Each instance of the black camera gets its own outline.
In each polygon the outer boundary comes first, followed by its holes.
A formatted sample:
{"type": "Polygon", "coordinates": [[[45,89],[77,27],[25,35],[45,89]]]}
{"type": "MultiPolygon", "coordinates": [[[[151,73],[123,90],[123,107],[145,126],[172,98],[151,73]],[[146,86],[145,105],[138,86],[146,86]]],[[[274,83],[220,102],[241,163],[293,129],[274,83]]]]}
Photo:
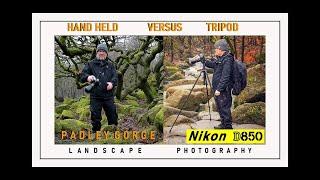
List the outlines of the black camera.
{"type": "Polygon", "coordinates": [[[85,87],[85,91],[86,93],[90,93],[94,87],[99,85],[100,82],[98,81],[100,80],[94,77],[93,78],[93,79],[90,85],[89,85],[85,87]]]}
{"type": "Polygon", "coordinates": [[[205,62],[205,58],[203,54],[198,54],[200,55],[197,55],[191,58],[189,58],[189,64],[194,64],[198,62],[206,63],[205,62]]]}

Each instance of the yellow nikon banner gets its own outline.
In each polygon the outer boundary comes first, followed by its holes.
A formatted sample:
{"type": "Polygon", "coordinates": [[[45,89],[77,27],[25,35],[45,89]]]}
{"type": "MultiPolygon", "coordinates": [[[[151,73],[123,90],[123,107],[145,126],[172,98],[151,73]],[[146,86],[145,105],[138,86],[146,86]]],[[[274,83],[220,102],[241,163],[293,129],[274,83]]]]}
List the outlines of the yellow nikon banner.
{"type": "Polygon", "coordinates": [[[186,132],[186,143],[189,144],[265,144],[265,129],[220,129],[216,130],[210,129],[200,129],[194,130],[189,128],[186,132]]]}

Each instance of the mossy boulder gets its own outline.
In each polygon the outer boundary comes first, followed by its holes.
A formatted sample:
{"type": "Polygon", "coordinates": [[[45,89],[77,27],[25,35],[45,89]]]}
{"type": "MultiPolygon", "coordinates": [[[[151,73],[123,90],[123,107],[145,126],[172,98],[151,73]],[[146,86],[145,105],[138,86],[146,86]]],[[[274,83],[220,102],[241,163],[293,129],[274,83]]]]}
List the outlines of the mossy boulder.
{"type": "MultiPolygon", "coordinates": [[[[138,98],[131,95],[127,95],[125,99],[128,100],[132,100],[136,101],[137,99],[138,98]]],[[[116,98],[116,100],[117,100],[117,99],[116,98]]]]}
{"type": "Polygon", "coordinates": [[[167,78],[168,81],[173,81],[177,80],[182,79],[185,77],[184,74],[179,71],[175,73],[167,78]]]}
{"type": "Polygon", "coordinates": [[[88,108],[90,104],[89,96],[82,96],[80,99],[72,104],[71,103],[71,108],[76,111],[78,108],[88,108]]]}
{"type": "Polygon", "coordinates": [[[140,106],[139,105],[137,101],[135,100],[126,100],[126,103],[124,104],[130,105],[136,107],[140,106]]]}
{"type": "Polygon", "coordinates": [[[164,112],[165,110],[163,106],[156,115],[155,117],[154,126],[156,126],[158,130],[162,132],[163,130],[164,114],[164,112]]]}
{"type": "Polygon", "coordinates": [[[181,70],[177,67],[175,66],[165,66],[165,72],[167,73],[168,77],[172,76],[174,74],[179,71],[181,70]]]}
{"type": "Polygon", "coordinates": [[[254,103],[247,103],[240,105],[236,108],[234,110],[232,113],[232,119],[234,123],[243,124],[256,124],[260,125],[265,126],[265,103],[263,102],[258,102],[254,103]]]}
{"type": "Polygon", "coordinates": [[[140,90],[137,90],[134,92],[130,94],[140,100],[145,99],[146,99],[146,97],[143,91],[139,89],[140,90]]]}
{"type": "Polygon", "coordinates": [[[55,107],[55,113],[60,114],[61,114],[63,110],[67,110],[70,109],[70,105],[66,104],[61,104],[55,107]]]}
{"type": "Polygon", "coordinates": [[[63,104],[70,105],[76,102],[76,100],[71,98],[65,98],[63,102],[63,104]]]}
{"type": "Polygon", "coordinates": [[[67,119],[63,120],[56,120],[55,123],[55,132],[60,134],[61,130],[70,131],[90,130],[91,130],[92,127],[91,124],[77,120],[73,119],[67,119]]]}
{"type": "Polygon", "coordinates": [[[236,96],[234,100],[234,107],[236,107],[242,104],[247,103],[252,103],[262,101],[260,102],[265,102],[265,65],[263,64],[259,64],[247,70],[247,87],[242,91],[240,95],[236,96]]]}
{"type": "Polygon", "coordinates": [[[144,114],[142,114],[138,116],[138,120],[142,125],[153,124],[154,124],[155,118],[157,114],[161,109],[163,105],[161,104],[159,104],[155,106],[149,110],[144,114]]]}
{"type": "Polygon", "coordinates": [[[75,117],[74,111],[73,113],[71,110],[63,110],[61,114],[61,119],[74,119],[75,117]]]}
{"type": "Polygon", "coordinates": [[[79,114],[79,120],[87,122],[89,122],[90,118],[91,120],[90,113],[91,115],[90,110],[89,106],[88,106],[84,108],[81,108],[77,109],[77,112],[75,112],[79,114]]]}
{"type": "Polygon", "coordinates": [[[136,104],[134,105],[130,105],[132,104],[128,105],[119,103],[116,103],[117,111],[118,114],[129,115],[134,115],[135,113],[139,108],[136,104]]]}

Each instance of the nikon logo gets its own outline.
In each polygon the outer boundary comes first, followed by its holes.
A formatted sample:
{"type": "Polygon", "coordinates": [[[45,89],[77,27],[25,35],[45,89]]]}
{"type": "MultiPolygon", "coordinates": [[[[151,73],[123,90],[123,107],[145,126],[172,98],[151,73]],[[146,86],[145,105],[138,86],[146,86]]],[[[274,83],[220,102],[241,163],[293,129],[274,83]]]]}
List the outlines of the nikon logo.
{"type": "Polygon", "coordinates": [[[189,138],[189,141],[225,141],[226,137],[227,134],[225,133],[211,133],[208,131],[191,131],[189,138]]]}
{"type": "Polygon", "coordinates": [[[265,144],[265,129],[221,129],[217,130],[211,129],[197,129],[199,130],[188,129],[186,132],[186,143],[191,144],[265,144]]]}

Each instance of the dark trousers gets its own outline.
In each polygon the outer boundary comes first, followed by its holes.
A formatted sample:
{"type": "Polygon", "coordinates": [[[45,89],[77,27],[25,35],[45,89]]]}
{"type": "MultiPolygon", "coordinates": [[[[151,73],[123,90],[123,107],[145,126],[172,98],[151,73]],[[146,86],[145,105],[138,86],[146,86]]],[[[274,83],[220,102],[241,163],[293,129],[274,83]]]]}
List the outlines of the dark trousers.
{"type": "Polygon", "coordinates": [[[95,131],[99,131],[101,127],[101,121],[102,117],[101,114],[102,108],[103,108],[106,114],[108,122],[108,125],[113,125],[111,124],[117,125],[118,123],[117,121],[118,117],[115,104],[114,103],[114,99],[107,99],[109,100],[104,99],[90,98],[90,106],[91,116],[92,130],[95,131]]]}
{"type": "Polygon", "coordinates": [[[222,91],[219,96],[215,96],[215,100],[217,107],[217,109],[219,113],[221,119],[221,123],[223,127],[227,128],[231,128],[232,126],[231,108],[232,104],[232,99],[231,92],[230,88],[226,88],[226,90],[222,91]]]}

